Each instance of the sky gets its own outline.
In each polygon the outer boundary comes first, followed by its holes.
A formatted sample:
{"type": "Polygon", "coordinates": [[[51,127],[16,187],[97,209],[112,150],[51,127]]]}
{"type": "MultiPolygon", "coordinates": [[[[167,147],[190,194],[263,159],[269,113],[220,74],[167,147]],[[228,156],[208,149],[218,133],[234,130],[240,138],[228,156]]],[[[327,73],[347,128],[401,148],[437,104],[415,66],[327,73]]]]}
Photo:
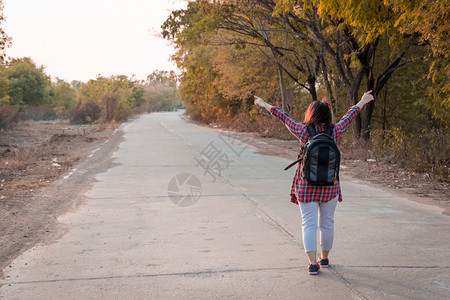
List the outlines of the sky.
{"type": "Polygon", "coordinates": [[[30,57],[38,66],[42,65],[46,67],[44,71],[54,79],[58,77],[67,81],[78,80],[85,82],[98,76],[125,75],[135,75],[137,79],[144,79],[155,70],[176,70],[176,66],[170,61],[170,56],[173,52],[173,48],[168,41],[155,36],[155,32],[159,32],[160,27],[169,15],[171,10],[180,9],[186,7],[186,1],[180,0],[3,0],[5,20],[3,27],[8,36],[12,38],[12,46],[6,50],[7,56],[13,58],[30,57]]]}

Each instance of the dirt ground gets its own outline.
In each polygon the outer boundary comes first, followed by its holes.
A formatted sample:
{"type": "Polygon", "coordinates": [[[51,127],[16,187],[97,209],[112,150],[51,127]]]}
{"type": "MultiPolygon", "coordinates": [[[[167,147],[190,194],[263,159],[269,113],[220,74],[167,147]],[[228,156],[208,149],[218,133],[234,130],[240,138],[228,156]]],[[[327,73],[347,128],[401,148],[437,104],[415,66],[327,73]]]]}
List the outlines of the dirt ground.
{"type": "MultiPolygon", "coordinates": [[[[19,124],[15,129],[0,132],[0,272],[14,258],[24,251],[30,248],[51,232],[56,232],[56,217],[70,210],[74,205],[73,195],[66,197],[68,187],[64,186],[52,184],[64,174],[70,173],[70,169],[97,149],[101,148],[114,132],[114,127],[96,126],[71,126],[67,122],[55,121],[35,122],[27,121],[19,124]]],[[[74,189],[84,190],[81,186],[75,186],[74,189]]]]}
{"type": "MultiPolygon", "coordinates": [[[[80,194],[89,187],[91,179],[83,179],[82,177],[94,176],[97,169],[110,167],[106,162],[120,141],[120,134],[113,135],[115,128],[74,126],[59,122],[23,122],[15,130],[0,131],[0,270],[6,267],[15,257],[43,240],[51,231],[58,232],[56,218],[76,206],[72,202],[76,201],[70,193],[74,191],[80,194]],[[86,157],[99,149],[106,152],[99,158],[104,160],[86,167],[91,173],[82,175],[71,183],[57,179],[68,173],[75,164],[84,162],[86,157]],[[108,146],[105,142],[112,137],[115,141],[108,146]]],[[[441,207],[444,214],[450,215],[450,193],[449,184],[435,181],[427,174],[413,173],[395,165],[378,162],[368,162],[365,158],[349,159],[343,150],[343,162],[341,168],[342,179],[348,176],[390,191],[398,195],[416,201],[441,207]]],[[[289,160],[294,160],[298,152],[298,142],[263,137],[250,133],[235,133],[239,139],[256,147],[260,154],[280,156],[289,160]]],[[[92,159],[85,162],[90,163],[92,159]]]]}
{"type": "Polygon", "coordinates": [[[43,121],[39,122],[27,121],[22,123],[14,129],[1,132],[0,139],[0,206],[5,207],[18,206],[26,204],[26,199],[32,196],[36,189],[47,186],[93,150],[99,147],[111,134],[112,130],[97,125],[87,126],[72,126],[62,121],[43,121]]]}

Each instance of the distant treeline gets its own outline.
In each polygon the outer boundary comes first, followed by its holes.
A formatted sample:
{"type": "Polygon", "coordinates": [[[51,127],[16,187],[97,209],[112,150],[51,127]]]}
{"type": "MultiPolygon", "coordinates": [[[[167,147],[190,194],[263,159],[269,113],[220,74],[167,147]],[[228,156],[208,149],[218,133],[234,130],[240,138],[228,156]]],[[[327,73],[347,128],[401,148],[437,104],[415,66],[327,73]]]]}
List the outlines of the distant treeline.
{"type": "Polygon", "coordinates": [[[61,118],[70,119],[72,123],[83,124],[81,123],[116,122],[127,120],[132,113],[173,109],[179,102],[176,95],[176,80],[174,72],[162,71],[155,71],[144,80],[139,80],[122,75],[106,77],[100,76],[85,83],[78,81],[73,81],[69,83],[59,79],[51,81],[50,76],[45,73],[43,66],[38,67],[30,58],[14,59],[0,67],[0,127],[6,128],[11,126],[21,119],[48,120],[61,118]]]}
{"type": "Polygon", "coordinates": [[[356,104],[364,91],[372,90],[376,100],[365,108],[353,123],[353,139],[371,143],[388,160],[401,161],[417,170],[432,171],[448,181],[449,167],[450,74],[449,53],[450,11],[448,1],[415,1],[403,0],[365,1],[315,0],[300,1],[286,0],[227,0],[221,1],[198,0],[189,2],[186,9],[173,11],[162,26],[162,36],[174,43],[176,50],[173,59],[181,70],[179,81],[179,94],[191,117],[204,122],[220,122],[267,125],[267,117],[254,107],[252,94],[256,94],[281,107],[299,120],[310,101],[321,100],[329,101],[336,120],[351,106],[356,104]]]}

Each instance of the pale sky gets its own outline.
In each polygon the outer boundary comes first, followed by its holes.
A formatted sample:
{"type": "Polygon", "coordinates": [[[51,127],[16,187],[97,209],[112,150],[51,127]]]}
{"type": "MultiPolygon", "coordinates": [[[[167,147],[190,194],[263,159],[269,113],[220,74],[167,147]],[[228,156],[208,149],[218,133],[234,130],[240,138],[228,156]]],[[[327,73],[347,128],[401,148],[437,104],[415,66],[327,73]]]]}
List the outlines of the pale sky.
{"type": "Polygon", "coordinates": [[[98,74],[105,76],[124,74],[129,76],[135,74],[138,79],[144,79],[155,70],[176,70],[175,65],[168,60],[174,50],[165,39],[155,37],[153,33],[159,30],[161,25],[169,15],[171,10],[183,8],[187,5],[185,0],[22,0],[4,0],[4,14],[6,18],[4,29],[12,39],[12,46],[6,50],[7,56],[15,58],[30,57],[38,64],[46,67],[45,72],[53,78],[58,77],[67,81],[78,80],[85,82],[90,79],[95,79],[98,74]]]}

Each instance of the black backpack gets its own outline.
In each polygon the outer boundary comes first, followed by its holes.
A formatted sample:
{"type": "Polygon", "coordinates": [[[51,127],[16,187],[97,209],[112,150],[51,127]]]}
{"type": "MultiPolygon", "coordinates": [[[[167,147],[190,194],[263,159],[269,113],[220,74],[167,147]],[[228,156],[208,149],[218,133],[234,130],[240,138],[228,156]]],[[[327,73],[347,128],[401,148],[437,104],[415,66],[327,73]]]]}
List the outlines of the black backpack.
{"type": "Polygon", "coordinates": [[[322,186],[333,185],[339,178],[340,152],[335,143],[331,137],[333,131],[333,127],[327,127],[325,133],[320,133],[318,134],[313,126],[306,126],[310,137],[307,143],[302,148],[297,160],[289,165],[284,170],[288,169],[297,163],[303,161],[303,167],[301,171],[301,175],[309,184],[322,186]]]}

